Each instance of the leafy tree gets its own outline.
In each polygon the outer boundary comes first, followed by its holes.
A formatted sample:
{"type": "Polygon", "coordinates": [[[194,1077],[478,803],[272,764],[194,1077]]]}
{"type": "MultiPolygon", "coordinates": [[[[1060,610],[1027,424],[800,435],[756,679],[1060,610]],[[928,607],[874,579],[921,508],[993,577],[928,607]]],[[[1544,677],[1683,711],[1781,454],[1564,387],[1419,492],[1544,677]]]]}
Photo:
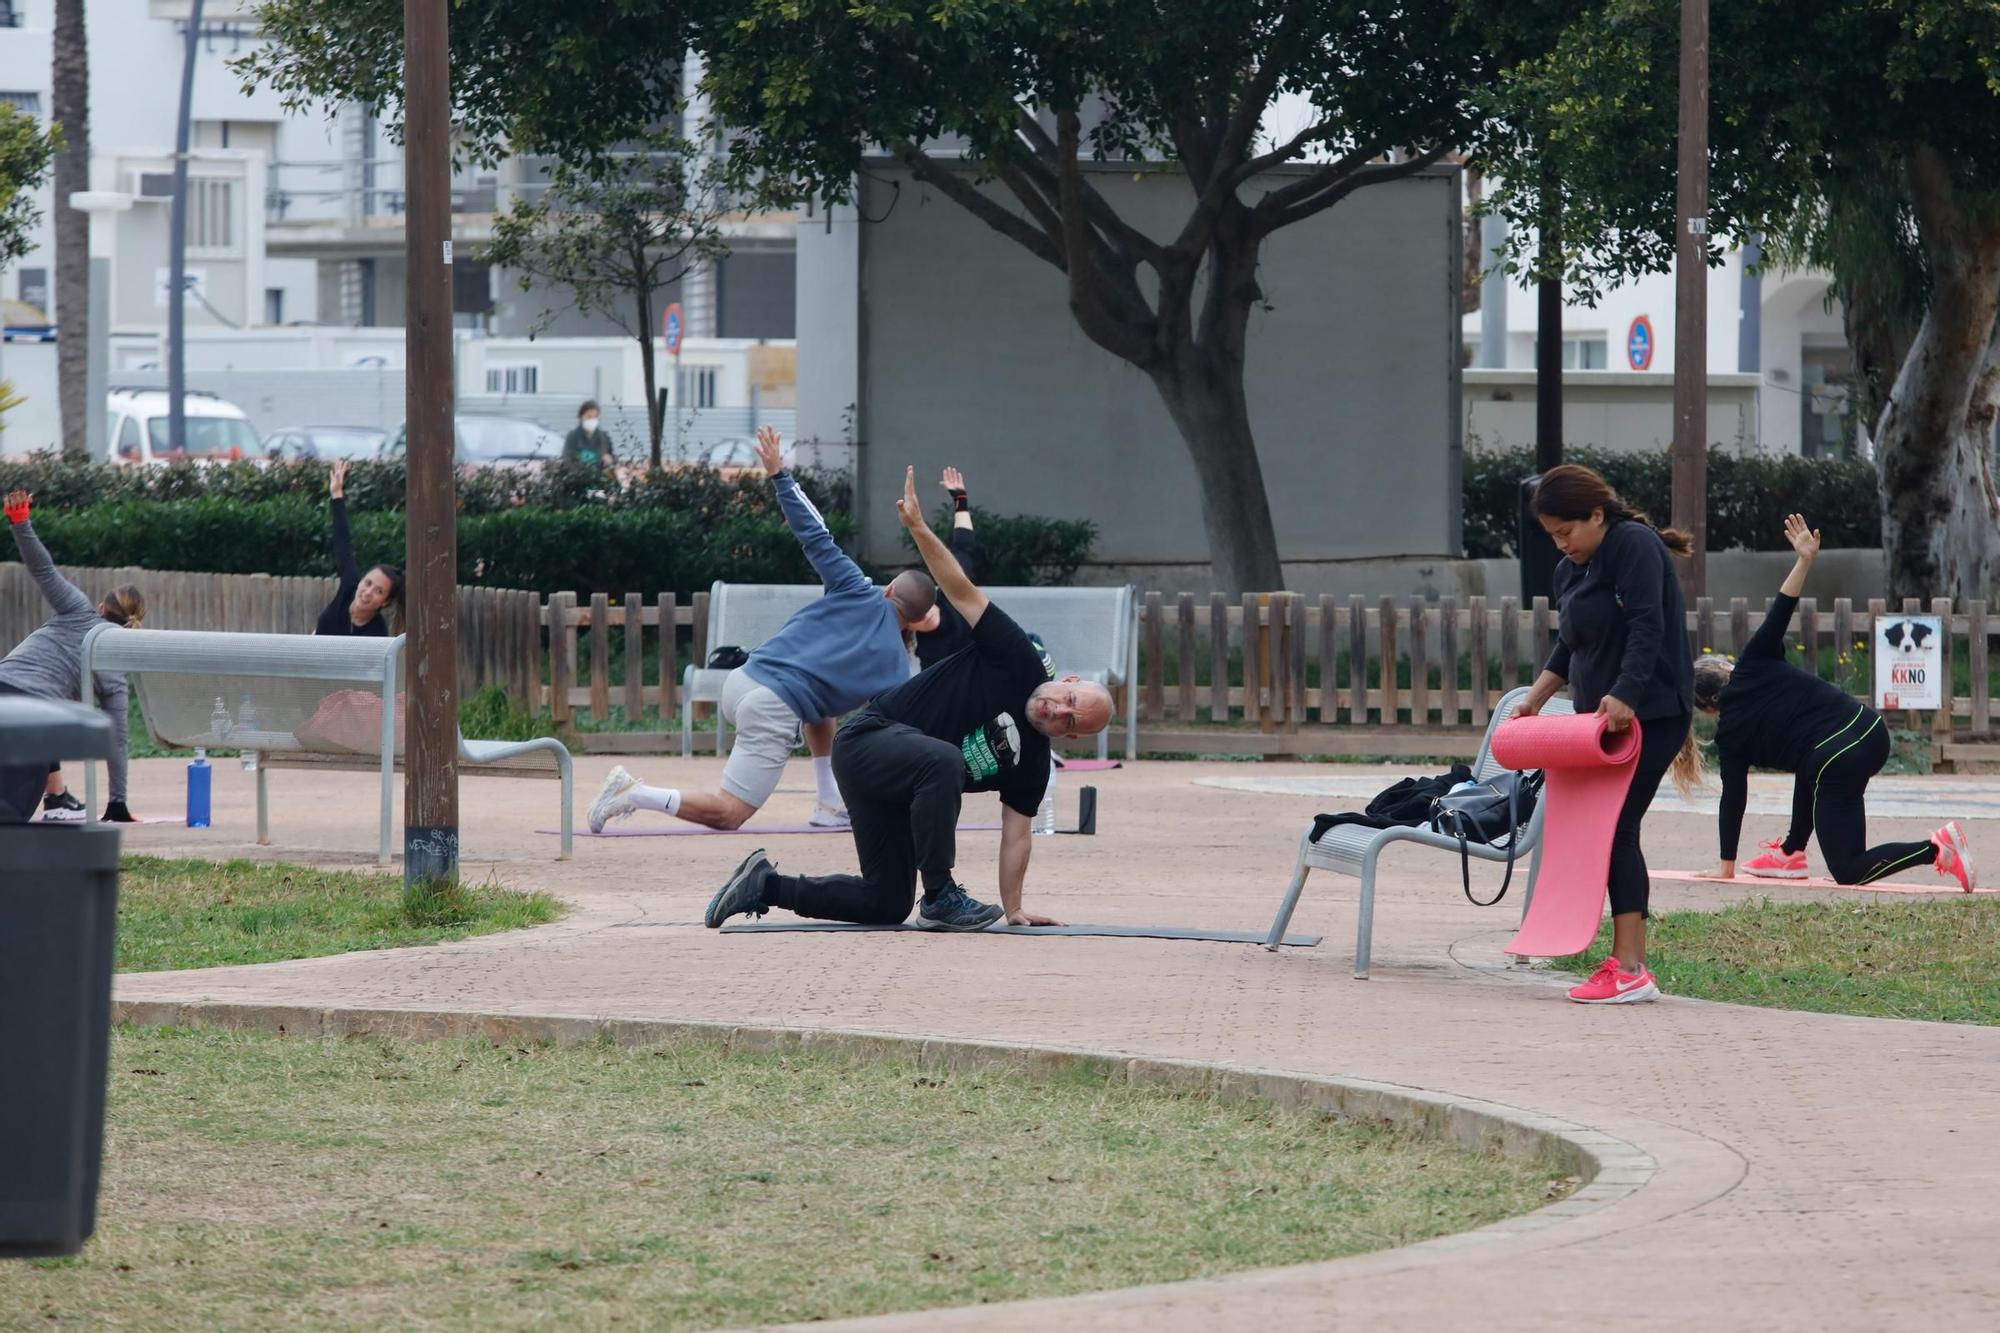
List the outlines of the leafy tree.
{"type": "Polygon", "coordinates": [[[21,113],[9,104],[0,103],[0,269],[25,255],[28,249],[28,233],[41,216],[34,202],[35,192],[46,179],[61,138],[60,131],[53,126],[44,132],[32,116],[21,113]]]}
{"type": "MultiPolygon", "coordinates": [[[[1862,402],[1873,404],[1882,496],[1882,532],[1890,596],[1985,596],[2000,558],[2000,494],[1994,487],[1993,431],[2000,387],[2000,5],[1947,0],[1759,0],[1714,9],[1711,48],[1711,235],[1766,233],[1777,258],[1820,263],[1832,272],[1863,373],[1862,402]]],[[[1574,282],[1670,268],[1674,245],[1677,0],[1616,0],[1568,29],[1551,53],[1512,72],[1507,95],[1513,105],[1541,108],[1550,132],[1495,164],[1508,183],[1500,207],[1521,216],[1543,206],[1534,188],[1545,165],[1560,182],[1566,232],[1593,242],[1572,252],[1574,282]]]]}
{"type": "MultiPolygon", "coordinates": [[[[643,137],[621,150],[556,165],[547,190],[538,198],[517,198],[497,220],[486,258],[519,274],[523,292],[551,286],[568,288],[575,308],[608,316],[639,344],[647,404],[651,467],[659,469],[664,421],[658,401],[654,333],[657,323],[656,294],[703,262],[727,252],[720,228],[727,194],[713,155],[701,144],[664,130],[643,137]]],[[[545,327],[556,311],[545,309],[536,327],[545,327]]]]}
{"type": "MultiPolygon", "coordinates": [[[[1066,286],[1072,315],[1089,339],[1149,376],[1193,458],[1218,583],[1232,589],[1282,587],[1282,571],[1243,386],[1248,324],[1267,294],[1258,277],[1263,243],[1278,230],[1306,222],[1361,188],[1420,172],[1475,131],[1500,62],[1478,6],[1465,0],[1409,0],[1393,8],[1345,0],[936,0],[897,6],[866,0],[690,0],[656,9],[625,3],[578,7],[552,0],[498,0],[455,10],[454,83],[458,115],[470,135],[577,160],[644,126],[669,99],[661,74],[693,49],[705,62],[704,94],[733,131],[732,154],[778,197],[848,200],[867,153],[887,148],[918,178],[1045,263],[1066,286]],[[1142,231],[1096,188],[1083,158],[1177,165],[1187,182],[1186,215],[1170,236],[1142,231]],[[1303,127],[1279,143],[1260,133],[1266,111],[1282,93],[1311,108],[1303,127]]],[[[269,0],[262,19],[274,42],[243,67],[297,100],[353,98],[381,107],[395,99],[402,19],[396,0],[269,0]]]]}

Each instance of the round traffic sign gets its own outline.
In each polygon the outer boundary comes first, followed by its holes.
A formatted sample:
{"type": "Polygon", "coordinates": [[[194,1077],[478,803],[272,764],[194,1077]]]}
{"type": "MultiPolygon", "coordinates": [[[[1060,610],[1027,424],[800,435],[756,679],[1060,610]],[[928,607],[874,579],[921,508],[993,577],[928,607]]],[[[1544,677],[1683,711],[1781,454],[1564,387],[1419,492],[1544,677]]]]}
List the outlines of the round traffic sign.
{"type": "Polygon", "coordinates": [[[1642,371],[1649,369],[1654,349],[1654,330],[1647,315],[1640,315],[1633,320],[1628,331],[1627,340],[1628,363],[1633,370],[1642,371]]]}
{"type": "Polygon", "coordinates": [[[663,315],[663,336],[667,353],[671,356],[677,356],[681,349],[683,333],[683,319],[682,308],[677,302],[668,306],[663,315]]]}

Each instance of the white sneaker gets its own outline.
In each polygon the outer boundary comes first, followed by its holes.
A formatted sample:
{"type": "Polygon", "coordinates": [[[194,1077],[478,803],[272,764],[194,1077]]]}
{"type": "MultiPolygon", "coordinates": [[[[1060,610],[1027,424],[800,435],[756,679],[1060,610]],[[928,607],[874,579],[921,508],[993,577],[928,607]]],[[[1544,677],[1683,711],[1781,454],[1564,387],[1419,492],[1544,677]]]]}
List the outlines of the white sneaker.
{"type": "Polygon", "coordinates": [[[838,828],[851,828],[851,820],[848,812],[845,808],[833,807],[822,801],[816,803],[808,822],[811,827],[838,828]]]}
{"type": "Polygon", "coordinates": [[[641,783],[622,766],[615,766],[608,775],[588,811],[587,820],[592,833],[602,833],[608,822],[629,816],[636,808],[629,798],[630,791],[641,783]]]}

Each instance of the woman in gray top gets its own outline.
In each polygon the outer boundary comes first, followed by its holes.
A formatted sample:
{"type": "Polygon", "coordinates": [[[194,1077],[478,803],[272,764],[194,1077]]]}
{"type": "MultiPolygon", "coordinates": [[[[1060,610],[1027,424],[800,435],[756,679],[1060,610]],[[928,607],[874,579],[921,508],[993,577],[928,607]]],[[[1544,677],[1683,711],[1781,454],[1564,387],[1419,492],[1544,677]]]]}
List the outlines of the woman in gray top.
{"type": "MultiPolygon", "coordinates": [[[[55,613],[0,661],[0,691],[70,701],[81,699],[81,648],[84,635],[101,621],[135,628],[144,617],[144,597],[134,585],[121,585],[97,605],[61,575],[30,524],[32,496],[19,490],[6,495],[4,511],[23,562],[55,613]]],[[[128,688],[122,675],[97,672],[93,687],[97,703],[112,725],[112,752],[109,761],[109,800],[103,819],[113,822],[132,822],[126,803],[127,784],[128,688]]],[[[41,797],[46,768],[0,768],[0,804],[26,818],[41,797]]]]}

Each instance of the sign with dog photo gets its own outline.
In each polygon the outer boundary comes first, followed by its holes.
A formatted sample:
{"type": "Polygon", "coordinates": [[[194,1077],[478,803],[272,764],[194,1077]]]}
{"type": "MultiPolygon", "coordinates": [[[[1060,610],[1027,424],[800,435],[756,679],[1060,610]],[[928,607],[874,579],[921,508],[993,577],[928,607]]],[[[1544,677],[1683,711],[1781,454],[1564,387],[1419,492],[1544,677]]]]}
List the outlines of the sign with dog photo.
{"type": "Polygon", "coordinates": [[[1943,650],[1947,639],[1939,616],[1884,616],[1878,618],[1875,625],[1874,688],[1876,708],[1887,710],[1934,710],[1943,706],[1947,669],[1943,650]]]}

